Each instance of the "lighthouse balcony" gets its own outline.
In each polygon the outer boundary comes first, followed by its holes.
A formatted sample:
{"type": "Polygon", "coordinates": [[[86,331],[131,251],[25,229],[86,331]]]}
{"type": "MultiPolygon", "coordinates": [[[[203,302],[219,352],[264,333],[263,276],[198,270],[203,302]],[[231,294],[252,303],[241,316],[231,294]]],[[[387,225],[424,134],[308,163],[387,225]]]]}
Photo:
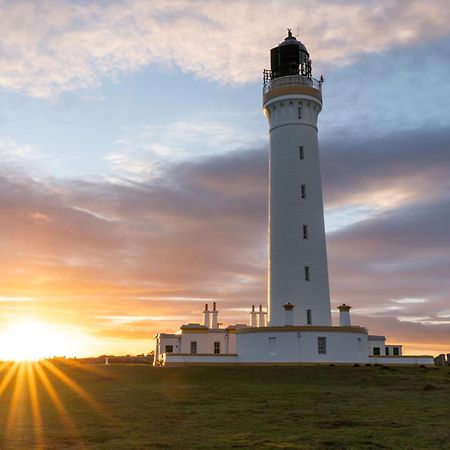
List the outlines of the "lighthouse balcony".
{"type": "Polygon", "coordinates": [[[308,95],[316,98],[322,101],[322,89],[323,79],[319,80],[302,75],[293,75],[271,78],[270,71],[265,71],[264,77],[263,96],[264,104],[274,97],[293,94],[308,95]]]}
{"type": "Polygon", "coordinates": [[[263,78],[264,84],[263,92],[264,94],[268,92],[272,89],[285,86],[308,86],[312,87],[321,91],[323,82],[323,78],[319,80],[299,74],[277,77],[273,77],[272,70],[264,70],[264,74],[263,78]]]}

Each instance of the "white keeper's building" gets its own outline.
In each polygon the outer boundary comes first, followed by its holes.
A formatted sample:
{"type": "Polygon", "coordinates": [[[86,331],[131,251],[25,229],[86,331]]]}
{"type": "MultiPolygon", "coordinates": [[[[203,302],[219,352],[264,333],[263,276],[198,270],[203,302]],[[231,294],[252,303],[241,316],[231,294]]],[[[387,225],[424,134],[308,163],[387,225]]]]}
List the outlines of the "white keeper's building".
{"type": "Polygon", "coordinates": [[[331,316],[317,126],[318,117],[322,107],[322,78],[318,80],[312,78],[311,60],[307,48],[289,32],[285,40],[271,51],[271,70],[264,70],[263,111],[269,122],[270,143],[268,301],[267,308],[251,306],[248,324],[238,324],[220,328],[216,303],[205,305],[202,322],[183,325],[175,334],[156,334],[155,365],[211,364],[280,364],[284,363],[363,364],[371,363],[388,364],[433,364],[433,356],[402,356],[402,345],[387,345],[385,336],[369,335],[367,328],[351,325],[350,305],[339,305],[340,323],[333,326],[331,316]]]}

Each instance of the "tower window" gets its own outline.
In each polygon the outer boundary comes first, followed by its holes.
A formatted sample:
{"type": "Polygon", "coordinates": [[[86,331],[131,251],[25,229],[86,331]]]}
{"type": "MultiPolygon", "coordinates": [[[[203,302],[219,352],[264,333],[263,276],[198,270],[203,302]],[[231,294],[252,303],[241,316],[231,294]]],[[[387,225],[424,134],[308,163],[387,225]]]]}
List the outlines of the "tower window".
{"type": "Polygon", "coordinates": [[[308,239],[308,227],[305,223],[303,226],[303,239],[308,239]]]}
{"type": "Polygon", "coordinates": [[[306,198],[306,185],[302,184],[304,185],[301,185],[301,198],[306,198]]]}
{"type": "Polygon", "coordinates": [[[302,119],[302,108],[300,105],[298,108],[298,119],[302,119]]]}
{"type": "Polygon", "coordinates": [[[321,354],[325,354],[327,353],[326,342],[326,337],[318,337],[318,353],[321,354]]]}
{"type": "Polygon", "coordinates": [[[190,353],[192,354],[196,354],[197,352],[197,342],[195,341],[191,341],[190,344],[190,353]]]}
{"type": "Polygon", "coordinates": [[[305,281],[310,281],[310,267],[308,266],[304,266],[304,269],[305,281]]]}
{"type": "Polygon", "coordinates": [[[398,347],[394,347],[393,350],[393,355],[395,356],[399,356],[399,349],[398,347]]]}
{"type": "Polygon", "coordinates": [[[173,345],[166,345],[165,348],[165,352],[168,353],[173,353],[173,345]]]}
{"type": "Polygon", "coordinates": [[[312,324],[312,312],[309,308],[306,312],[307,314],[307,324],[310,325],[312,324]]]}
{"type": "Polygon", "coordinates": [[[215,343],[214,341],[214,354],[220,354],[220,342],[216,341],[215,343]]]}
{"type": "Polygon", "coordinates": [[[380,355],[380,347],[374,347],[373,350],[373,355],[378,356],[380,355]]]}
{"type": "Polygon", "coordinates": [[[304,146],[299,146],[299,157],[302,161],[304,158],[304,146]]]}
{"type": "Polygon", "coordinates": [[[389,347],[386,347],[385,350],[385,355],[388,356],[389,356],[389,347]]]}

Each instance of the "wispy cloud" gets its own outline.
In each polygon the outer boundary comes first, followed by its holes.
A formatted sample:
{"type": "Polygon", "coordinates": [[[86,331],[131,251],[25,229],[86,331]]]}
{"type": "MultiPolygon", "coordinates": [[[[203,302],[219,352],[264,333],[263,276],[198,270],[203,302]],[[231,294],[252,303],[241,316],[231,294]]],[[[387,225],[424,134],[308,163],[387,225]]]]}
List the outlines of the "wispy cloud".
{"type": "Polygon", "coordinates": [[[37,149],[30,145],[25,143],[20,143],[8,136],[0,136],[0,160],[3,164],[18,166],[26,165],[29,167],[32,163],[44,158],[44,155],[40,153],[37,149]]]}
{"type": "Polygon", "coordinates": [[[0,302],[8,302],[6,303],[15,302],[29,302],[34,300],[34,298],[30,297],[26,297],[8,296],[0,296],[0,302]]]}
{"type": "Polygon", "coordinates": [[[158,176],[167,168],[168,164],[178,163],[213,154],[220,155],[228,152],[260,145],[259,139],[244,129],[237,129],[224,123],[200,120],[194,121],[179,121],[158,125],[148,125],[142,128],[137,132],[133,131],[125,132],[123,136],[115,142],[117,150],[105,157],[112,175],[116,174],[134,180],[140,180],[158,176]]]}
{"type": "Polygon", "coordinates": [[[436,0],[424,6],[420,0],[382,3],[371,0],[338,2],[332,0],[320,3],[310,0],[295,5],[285,0],[274,2],[267,0],[256,2],[252,0],[208,1],[149,2],[142,0],[126,0],[115,2],[73,2],[66,0],[56,2],[48,1],[3,2],[0,23],[2,50],[0,54],[1,73],[0,87],[38,97],[50,97],[62,92],[96,85],[105,77],[114,78],[120,74],[135,71],[150,64],[155,64],[169,68],[175,66],[198,77],[231,84],[252,82],[267,64],[267,53],[260,50],[269,48],[282,38],[288,11],[289,25],[295,29],[300,24],[302,37],[308,44],[320,66],[325,67],[322,63],[340,65],[353,61],[363,54],[377,53],[392,48],[412,45],[444,36],[449,32],[450,14],[446,0],[436,0]]]}

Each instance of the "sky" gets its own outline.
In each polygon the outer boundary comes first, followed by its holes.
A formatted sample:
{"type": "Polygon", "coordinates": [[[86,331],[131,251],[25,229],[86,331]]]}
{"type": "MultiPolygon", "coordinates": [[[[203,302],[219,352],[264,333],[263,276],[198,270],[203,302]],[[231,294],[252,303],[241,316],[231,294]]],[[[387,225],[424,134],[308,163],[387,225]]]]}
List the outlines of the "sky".
{"type": "Polygon", "coordinates": [[[200,322],[204,302],[216,300],[223,324],[247,322],[250,304],[266,304],[267,246],[268,126],[262,112],[262,71],[270,66],[270,50],[284,39],[287,26],[306,45],[313,61],[313,76],[325,75],[323,110],[318,121],[333,320],[337,323],[336,306],[343,302],[352,305],[352,321],[405,346],[406,353],[435,354],[450,351],[450,11],[447,1],[291,0],[45,1],[0,1],[0,333],[24,319],[44,323],[73,344],[66,352],[81,355],[141,353],[151,351],[155,332],[175,332],[181,323],[200,322]]]}

